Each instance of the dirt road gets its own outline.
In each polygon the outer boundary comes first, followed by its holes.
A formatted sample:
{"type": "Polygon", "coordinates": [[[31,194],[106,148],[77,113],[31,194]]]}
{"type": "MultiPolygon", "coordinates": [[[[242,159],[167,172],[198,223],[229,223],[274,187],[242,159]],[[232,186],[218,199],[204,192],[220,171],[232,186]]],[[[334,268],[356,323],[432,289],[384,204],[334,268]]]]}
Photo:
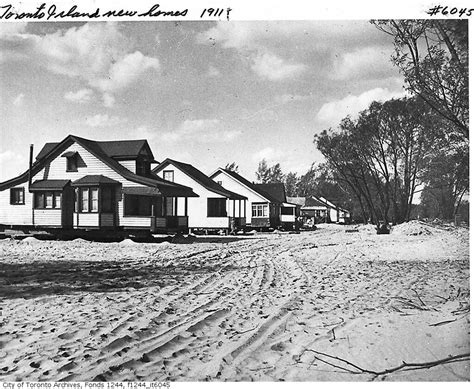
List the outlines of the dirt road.
{"type": "Polygon", "coordinates": [[[0,292],[2,312],[0,334],[0,376],[2,380],[66,381],[152,381],[175,380],[200,381],[284,380],[289,381],[356,380],[469,380],[469,359],[463,358],[427,369],[397,371],[390,374],[362,373],[357,367],[373,371],[381,371],[408,362],[428,362],[469,352],[469,262],[468,229],[441,229],[413,224],[385,236],[377,236],[368,226],[346,233],[346,227],[325,225],[317,231],[294,234],[277,233],[217,242],[180,244],[93,243],[77,240],[72,242],[0,241],[0,292]],[[412,235],[414,227],[422,229],[420,235],[412,235]]]}

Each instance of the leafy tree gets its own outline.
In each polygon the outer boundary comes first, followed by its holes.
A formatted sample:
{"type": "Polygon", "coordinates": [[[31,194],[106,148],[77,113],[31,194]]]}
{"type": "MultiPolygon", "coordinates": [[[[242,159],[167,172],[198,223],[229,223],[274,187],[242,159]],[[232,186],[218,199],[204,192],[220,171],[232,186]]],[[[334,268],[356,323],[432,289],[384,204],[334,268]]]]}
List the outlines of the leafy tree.
{"type": "Polygon", "coordinates": [[[280,164],[278,163],[270,167],[268,165],[266,160],[262,159],[259,163],[258,168],[256,173],[257,181],[264,184],[269,183],[275,183],[284,182],[284,176],[280,164]]]}
{"type": "Polygon", "coordinates": [[[425,184],[422,193],[421,200],[421,204],[424,211],[424,217],[435,218],[440,218],[446,220],[453,219],[459,208],[462,202],[464,194],[469,190],[469,163],[468,152],[461,149],[451,151],[451,152],[441,149],[441,151],[437,150],[430,156],[428,165],[423,177],[425,184]]]}
{"type": "Polygon", "coordinates": [[[225,165],[225,169],[231,171],[238,173],[239,166],[235,163],[237,162],[231,162],[233,163],[228,163],[225,165]]]}
{"type": "Polygon", "coordinates": [[[338,179],[343,181],[346,188],[350,188],[360,206],[363,218],[388,223],[389,221],[398,222],[409,220],[414,194],[421,183],[421,171],[437,137],[436,127],[428,106],[420,99],[408,98],[379,103],[375,102],[368,109],[360,113],[356,121],[346,118],[340,123],[338,131],[324,131],[314,139],[319,150],[323,153],[338,179]]]}
{"type": "Polygon", "coordinates": [[[314,162],[306,173],[301,176],[297,185],[297,190],[299,195],[303,197],[308,197],[315,194],[317,191],[317,171],[314,162]]]}
{"type": "Polygon", "coordinates": [[[284,181],[285,185],[286,195],[292,197],[298,196],[298,181],[299,181],[298,177],[296,173],[291,172],[287,174],[286,173],[284,181]]]}
{"type": "Polygon", "coordinates": [[[452,128],[457,135],[465,139],[469,138],[468,118],[469,114],[468,89],[468,20],[386,20],[384,21],[371,21],[377,28],[393,37],[395,50],[392,56],[393,63],[398,67],[405,78],[408,90],[419,96],[440,116],[452,124],[452,128]]]}

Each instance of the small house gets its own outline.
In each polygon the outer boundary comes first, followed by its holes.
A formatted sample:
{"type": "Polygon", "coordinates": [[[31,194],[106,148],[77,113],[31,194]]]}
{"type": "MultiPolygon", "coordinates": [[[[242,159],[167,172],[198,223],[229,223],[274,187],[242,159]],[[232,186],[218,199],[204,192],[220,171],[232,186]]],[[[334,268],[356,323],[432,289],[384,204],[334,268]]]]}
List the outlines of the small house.
{"type": "Polygon", "coordinates": [[[244,195],[248,199],[246,209],[246,224],[248,227],[261,228],[275,228],[282,225],[282,220],[285,220],[285,224],[294,224],[294,211],[295,206],[291,204],[287,204],[283,185],[283,192],[281,192],[281,183],[274,187],[268,187],[253,183],[249,181],[236,172],[230,170],[219,168],[210,177],[220,185],[228,190],[244,195]],[[282,219],[282,207],[291,209],[289,211],[285,210],[285,214],[282,219]],[[273,194],[267,191],[274,192],[273,194]]]}
{"type": "Polygon", "coordinates": [[[297,205],[287,201],[285,187],[283,183],[269,183],[265,184],[255,184],[256,187],[265,192],[269,194],[280,203],[280,225],[286,228],[293,229],[296,227],[296,211],[297,205]]]}
{"type": "Polygon", "coordinates": [[[60,142],[45,144],[33,163],[33,151],[31,146],[30,153],[30,167],[25,173],[0,184],[0,226],[21,228],[77,230],[145,230],[153,232],[186,230],[188,226],[188,198],[197,197],[191,188],[152,176],[150,166],[154,157],[146,140],[96,141],[70,135],[60,142]]]}
{"type": "Polygon", "coordinates": [[[231,231],[245,226],[246,208],[246,197],[226,189],[214,181],[202,172],[193,166],[189,164],[168,158],[152,170],[159,178],[184,185],[191,188],[199,197],[189,199],[189,208],[188,212],[190,229],[197,229],[212,230],[221,229],[227,231],[231,231]]]}
{"type": "Polygon", "coordinates": [[[310,196],[308,197],[292,197],[288,198],[289,201],[298,205],[299,207],[299,212],[302,219],[303,223],[312,225],[318,223],[331,223],[329,222],[344,223],[350,219],[350,213],[340,207],[339,207],[323,197],[310,196]]]}

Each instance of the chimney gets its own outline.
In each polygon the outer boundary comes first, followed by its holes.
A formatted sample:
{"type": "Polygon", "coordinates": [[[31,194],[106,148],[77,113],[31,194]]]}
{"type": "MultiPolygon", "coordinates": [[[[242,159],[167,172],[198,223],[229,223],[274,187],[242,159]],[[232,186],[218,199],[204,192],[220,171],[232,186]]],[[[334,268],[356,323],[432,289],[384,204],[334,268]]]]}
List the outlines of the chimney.
{"type": "Polygon", "coordinates": [[[33,144],[30,144],[30,149],[29,162],[28,179],[28,188],[30,188],[32,179],[32,173],[33,155],[33,144]]]}

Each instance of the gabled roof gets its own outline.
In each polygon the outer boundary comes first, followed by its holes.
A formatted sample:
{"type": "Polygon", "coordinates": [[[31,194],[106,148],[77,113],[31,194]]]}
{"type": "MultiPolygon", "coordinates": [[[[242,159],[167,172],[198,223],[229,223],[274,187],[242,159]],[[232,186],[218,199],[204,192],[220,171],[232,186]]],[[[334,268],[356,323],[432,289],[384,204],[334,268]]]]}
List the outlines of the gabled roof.
{"type": "MultiPolygon", "coordinates": [[[[117,173],[128,180],[145,186],[161,188],[169,194],[174,188],[177,192],[176,196],[181,196],[198,197],[191,189],[185,186],[169,182],[158,178],[150,178],[137,175],[126,168],[114,159],[106,154],[98,142],[72,135],[68,135],[64,140],[58,143],[47,143],[48,146],[43,147],[39,155],[41,158],[36,161],[32,166],[31,171],[32,175],[36,174],[45,166],[46,162],[55,158],[61,154],[67,147],[76,142],[117,173]]],[[[19,176],[0,184],[0,191],[13,186],[28,181],[29,170],[19,176]]]]}
{"type": "Polygon", "coordinates": [[[210,176],[211,178],[217,175],[219,171],[223,172],[227,174],[242,184],[267,200],[272,203],[280,203],[282,202],[275,198],[273,196],[257,186],[257,184],[252,183],[237,173],[233,171],[221,168],[220,168],[210,176]]]}
{"type": "MultiPolygon", "coordinates": [[[[141,156],[146,156],[150,159],[154,159],[153,154],[146,140],[119,140],[117,141],[89,141],[94,143],[99,147],[100,147],[103,153],[109,157],[120,159],[135,159],[141,156]]],[[[37,156],[35,160],[39,160],[48,154],[52,150],[60,143],[46,143],[37,156]]]]}
{"type": "Polygon", "coordinates": [[[153,154],[146,140],[122,140],[120,141],[107,141],[97,142],[98,144],[107,155],[114,158],[129,158],[133,159],[142,156],[147,156],[154,160],[153,154]]]}
{"type": "Polygon", "coordinates": [[[192,165],[182,162],[167,158],[163,162],[153,169],[153,173],[156,173],[164,169],[167,165],[171,164],[175,166],[195,181],[208,190],[228,198],[238,200],[243,200],[247,199],[246,197],[228,190],[224,188],[192,165]]]}
{"type": "Polygon", "coordinates": [[[286,196],[285,187],[283,183],[269,183],[265,184],[255,184],[257,187],[269,194],[279,202],[283,203],[287,201],[286,196]]]}
{"type": "Polygon", "coordinates": [[[305,202],[304,207],[320,206],[325,207],[330,207],[329,204],[326,203],[322,201],[314,196],[310,196],[305,199],[305,202]]]}

